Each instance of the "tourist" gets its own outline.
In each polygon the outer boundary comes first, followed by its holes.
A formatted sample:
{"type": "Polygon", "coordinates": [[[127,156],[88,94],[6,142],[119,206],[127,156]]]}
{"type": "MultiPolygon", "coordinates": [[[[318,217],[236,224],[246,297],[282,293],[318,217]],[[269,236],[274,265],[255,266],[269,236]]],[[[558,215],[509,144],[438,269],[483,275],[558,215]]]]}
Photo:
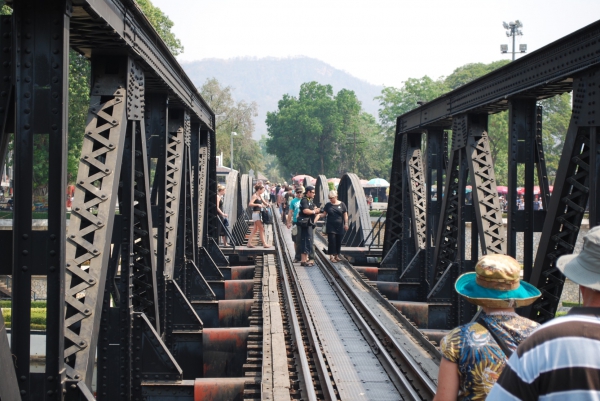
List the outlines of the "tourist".
{"type": "Polygon", "coordinates": [[[264,226],[262,220],[262,207],[270,207],[269,203],[265,201],[263,197],[263,193],[265,189],[261,184],[256,184],[254,187],[255,191],[250,200],[248,207],[251,207],[253,211],[252,216],[253,225],[251,233],[248,240],[247,247],[253,248],[252,241],[257,231],[258,231],[260,239],[264,247],[267,248],[272,246],[266,242],[264,226]]]}
{"type": "Polygon", "coordinates": [[[315,225],[318,220],[319,209],[314,205],[313,200],[315,193],[315,186],[307,186],[305,195],[300,202],[299,211],[297,219],[297,225],[299,226],[301,235],[301,265],[309,267],[314,265],[314,262],[309,261],[309,256],[312,252],[313,242],[313,230],[315,225]]]}
{"type": "Polygon", "coordinates": [[[299,228],[296,223],[299,212],[300,202],[303,196],[304,192],[304,186],[298,186],[295,191],[295,198],[290,201],[289,210],[286,225],[289,230],[293,224],[292,233],[292,240],[294,241],[295,255],[294,262],[301,262],[300,251],[301,237],[299,228]]]}
{"type": "Polygon", "coordinates": [[[221,237],[223,246],[228,246],[227,241],[227,235],[225,227],[228,225],[227,214],[223,212],[224,197],[226,189],[223,185],[217,185],[217,212],[220,223],[218,225],[217,230],[218,232],[217,237],[221,237]]]}
{"type": "Polygon", "coordinates": [[[323,214],[327,217],[326,226],[326,230],[328,238],[328,253],[332,262],[339,262],[340,260],[339,256],[340,254],[342,238],[348,229],[348,215],[346,205],[338,199],[338,192],[334,190],[329,192],[329,202],[323,207],[323,214]]]}
{"type": "Polygon", "coordinates": [[[287,186],[283,198],[284,200],[283,205],[283,209],[282,220],[283,224],[286,224],[288,212],[289,212],[289,204],[294,197],[294,194],[291,186],[287,186]]]}
{"type": "Polygon", "coordinates": [[[569,279],[579,286],[584,307],[573,307],[565,317],[556,318],[543,325],[521,344],[509,360],[507,366],[490,393],[488,399],[493,401],[506,400],[578,400],[600,400],[600,227],[594,227],[583,238],[583,250],[577,255],[565,255],[556,260],[556,267],[569,279]]]}
{"type": "Polygon", "coordinates": [[[521,267],[515,259],[507,255],[489,254],[481,257],[477,263],[475,271],[461,275],[455,283],[455,290],[468,301],[483,308],[476,321],[455,328],[442,339],[440,349],[443,355],[439,371],[437,393],[433,401],[484,400],[502,371],[508,357],[524,339],[528,337],[539,324],[515,314],[515,308],[531,304],[542,294],[531,284],[520,280],[521,267]]]}
{"type": "Polygon", "coordinates": [[[284,195],[286,191],[287,184],[285,181],[282,186],[280,188],[277,194],[277,204],[280,212],[283,216],[283,209],[284,195]]]}

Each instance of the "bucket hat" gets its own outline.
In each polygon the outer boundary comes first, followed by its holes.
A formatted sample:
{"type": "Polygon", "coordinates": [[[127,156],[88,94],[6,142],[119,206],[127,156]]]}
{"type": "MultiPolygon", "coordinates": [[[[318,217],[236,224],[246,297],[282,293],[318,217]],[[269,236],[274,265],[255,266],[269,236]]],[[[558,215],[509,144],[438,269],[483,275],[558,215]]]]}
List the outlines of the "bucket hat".
{"type": "Polygon", "coordinates": [[[482,306],[494,308],[513,308],[525,306],[534,302],[542,294],[535,286],[520,280],[520,264],[513,258],[507,255],[491,254],[482,256],[477,263],[474,272],[465,273],[458,278],[455,284],[455,290],[471,303],[482,306]]]}
{"type": "Polygon", "coordinates": [[[571,254],[562,256],[557,260],[556,265],[559,270],[568,278],[574,282],[581,285],[595,290],[600,291],[600,226],[596,226],[589,231],[583,238],[583,247],[581,252],[576,255],[571,254]]]}

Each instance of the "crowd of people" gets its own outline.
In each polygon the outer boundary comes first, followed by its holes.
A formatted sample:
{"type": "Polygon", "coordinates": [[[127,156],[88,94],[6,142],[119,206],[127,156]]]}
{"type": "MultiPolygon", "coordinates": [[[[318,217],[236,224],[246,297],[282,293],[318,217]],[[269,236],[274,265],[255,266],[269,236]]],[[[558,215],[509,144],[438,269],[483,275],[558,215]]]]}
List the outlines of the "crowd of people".
{"type": "Polygon", "coordinates": [[[328,254],[332,262],[340,262],[341,241],[348,228],[348,215],[346,205],[338,199],[337,191],[329,191],[329,202],[319,208],[314,204],[315,186],[304,187],[300,182],[289,186],[287,183],[271,185],[267,180],[264,187],[261,181],[254,187],[257,191],[252,198],[249,206],[254,208],[252,220],[255,221],[251,238],[257,230],[260,235],[264,235],[264,228],[262,222],[257,223],[259,208],[274,203],[276,204],[281,216],[282,222],[290,229],[295,249],[294,261],[303,266],[309,267],[314,265],[314,229],[320,219],[325,219],[324,230],[328,237],[328,254]],[[268,196],[262,196],[258,191],[264,191],[268,196]]]}

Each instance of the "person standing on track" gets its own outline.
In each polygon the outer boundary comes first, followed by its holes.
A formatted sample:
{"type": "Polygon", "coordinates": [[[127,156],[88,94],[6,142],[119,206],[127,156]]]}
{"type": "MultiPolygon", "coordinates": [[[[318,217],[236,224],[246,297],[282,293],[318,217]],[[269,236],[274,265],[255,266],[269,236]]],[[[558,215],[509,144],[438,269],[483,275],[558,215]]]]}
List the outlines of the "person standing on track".
{"type": "Polygon", "coordinates": [[[221,185],[217,185],[217,212],[220,223],[217,228],[218,228],[218,236],[222,237],[223,246],[228,246],[227,241],[227,234],[225,229],[228,215],[223,212],[223,206],[224,202],[223,200],[225,193],[226,188],[221,185]]]}
{"type": "Polygon", "coordinates": [[[348,229],[348,215],[346,205],[338,199],[338,192],[334,190],[329,192],[329,202],[323,207],[323,214],[327,216],[326,229],[328,240],[328,253],[332,262],[340,262],[340,256],[341,244],[344,234],[348,229]]]}
{"type": "Polygon", "coordinates": [[[253,227],[250,235],[248,240],[247,247],[252,248],[256,247],[252,243],[253,238],[258,230],[261,242],[265,248],[272,246],[266,242],[264,226],[262,220],[261,212],[263,207],[270,207],[269,203],[265,201],[263,197],[264,187],[262,184],[256,184],[254,187],[255,191],[250,200],[248,207],[252,207],[253,212],[252,215],[253,227]]]}
{"type": "Polygon", "coordinates": [[[567,278],[579,285],[584,307],[573,307],[565,317],[556,318],[546,323],[538,329],[514,352],[488,397],[489,401],[539,400],[566,400],[589,401],[600,400],[600,226],[591,229],[583,239],[583,250],[577,255],[563,255],[556,262],[556,266],[567,278]]]}
{"type": "Polygon", "coordinates": [[[313,232],[320,210],[314,205],[313,200],[315,193],[315,186],[307,186],[305,196],[300,202],[299,211],[297,219],[297,222],[300,227],[301,239],[301,265],[309,267],[314,265],[314,262],[309,261],[309,256],[312,252],[313,242],[313,232]]]}
{"type": "Polygon", "coordinates": [[[289,204],[294,197],[293,191],[291,186],[287,186],[283,198],[284,200],[283,205],[282,224],[286,224],[288,212],[289,212],[289,204]]]}
{"type": "Polygon", "coordinates": [[[289,230],[293,223],[294,228],[292,230],[292,239],[294,242],[295,252],[295,256],[294,261],[299,263],[301,259],[300,254],[301,254],[300,249],[301,240],[300,230],[296,223],[299,212],[300,202],[303,196],[304,192],[304,186],[299,186],[295,191],[295,198],[290,201],[289,210],[286,225],[289,230]],[[296,231],[296,234],[293,232],[296,231]]]}
{"type": "Polygon", "coordinates": [[[540,324],[517,315],[514,308],[529,305],[542,295],[537,288],[530,284],[520,280],[521,267],[517,261],[510,256],[497,254],[489,254],[481,257],[477,263],[475,271],[461,275],[455,283],[455,290],[468,301],[482,307],[481,313],[476,321],[458,327],[451,331],[441,340],[440,347],[442,358],[439,371],[437,393],[433,401],[465,401],[484,400],[501,373],[509,356],[540,324]]]}

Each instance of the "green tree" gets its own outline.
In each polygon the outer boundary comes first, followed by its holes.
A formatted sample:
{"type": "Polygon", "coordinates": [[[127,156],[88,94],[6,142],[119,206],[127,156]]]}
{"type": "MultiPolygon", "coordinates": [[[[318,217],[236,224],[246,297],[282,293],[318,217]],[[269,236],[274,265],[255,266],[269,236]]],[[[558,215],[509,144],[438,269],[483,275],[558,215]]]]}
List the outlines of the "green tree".
{"type": "Polygon", "coordinates": [[[289,173],[293,174],[302,172],[314,176],[320,174],[330,175],[335,171],[334,154],[334,145],[342,141],[342,120],[337,110],[338,106],[331,85],[321,85],[314,81],[302,84],[298,98],[286,94],[278,103],[278,110],[274,112],[268,112],[266,121],[268,130],[267,150],[278,157],[280,165],[289,173]]]}
{"type": "Polygon", "coordinates": [[[379,113],[380,124],[390,138],[394,137],[397,117],[419,106],[417,102],[428,102],[440,96],[449,90],[444,81],[440,79],[434,80],[427,76],[420,78],[409,78],[401,88],[385,87],[382,91],[381,95],[375,98],[379,101],[380,106],[379,113]]]}
{"type": "Polygon", "coordinates": [[[257,116],[257,106],[255,102],[248,103],[243,100],[236,103],[233,97],[233,89],[229,86],[223,88],[216,78],[209,78],[199,90],[202,96],[207,102],[216,115],[217,153],[223,152],[224,158],[224,165],[230,165],[231,136],[233,131],[238,134],[233,137],[234,149],[234,159],[233,168],[245,174],[251,169],[258,172],[264,170],[264,164],[258,142],[253,139],[254,125],[253,117],[257,116]]]}
{"type": "Polygon", "coordinates": [[[0,15],[11,15],[12,13],[12,9],[8,6],[6,5],[6,1],[4,0],[0,0],[0,15]]]}
{"type": "Polygon", "coordinates": [[[259,140],[259,144],[263,161],[265,166],[263,172],[265,176],[269,178],[269,180],[276,182],[282,182],[286,180],[281,172],[278,160],[276,156],[268,153],[267,148],[267,137],[263,134],[259,140]]]}
{"type": "Polygon", "coordinates": [[[173,21],[149,0],[135,0],[149,21],[156,30],[159,35],[167,45],[172,54],[177,55],[183,53],[184,49],[181,43],[180,39],[178,39],[172,31],[174,25],[173,21]]]}
{"type": "Polygon", "coordinates": [[[510,60],[499,60],[488,64],[480,63],[472,63],[459,67],[452,72],[444,81],[449,90],[453,90],[474,80],[493,71],[510,63],[510,60]]]}
{"type": "Polygon", "coordinates": [[[353,91],[342,89],[335,95],[331,85],[322,85],[313,81],[301,85],[299,96],[295,97],[286,94],[279,102],[277,111],[267,113],[268,138],[266,142],[268,152],[276,155],[284,175],[303,173],[314,175],[323,174],[329,177],[342,175],[347,172],[355,172],[361,175],[366,172],[376,170],[368,166],[370,162],[379,163],[380,156],[369,156],[368,152],[372,151],[376,140],[381,139],[380,129],[373,117],[361,110],[361,104],[353,91]]]}

